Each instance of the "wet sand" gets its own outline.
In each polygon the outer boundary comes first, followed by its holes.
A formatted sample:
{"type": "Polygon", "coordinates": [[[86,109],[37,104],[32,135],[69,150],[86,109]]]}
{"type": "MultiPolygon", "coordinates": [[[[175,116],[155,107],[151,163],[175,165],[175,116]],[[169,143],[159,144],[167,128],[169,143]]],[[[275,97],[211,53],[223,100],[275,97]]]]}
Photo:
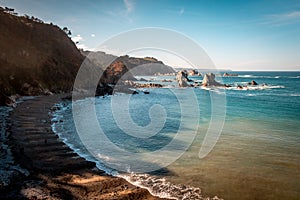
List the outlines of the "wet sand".
{"type": "Polygon", "coordinates": [[[111,176],[96,168],[94,163],[87,161],[76,154],[66,145],[52,132],[50,120],[50,110],[53,105],[61,100],[62,95],[55,95],[51,96],[44,96],[25,101],[17,106],[12,112],[10,118],[11,122],[10,133],[10,144],[16,164],[29,171],[30,176],[21,176],[15,179],[9,186],[0,189],[0,199],[96,199],[146,199],[155,200],[160,198],[152,196],[147,190],[135,186],[120,178],[111,176]]]}

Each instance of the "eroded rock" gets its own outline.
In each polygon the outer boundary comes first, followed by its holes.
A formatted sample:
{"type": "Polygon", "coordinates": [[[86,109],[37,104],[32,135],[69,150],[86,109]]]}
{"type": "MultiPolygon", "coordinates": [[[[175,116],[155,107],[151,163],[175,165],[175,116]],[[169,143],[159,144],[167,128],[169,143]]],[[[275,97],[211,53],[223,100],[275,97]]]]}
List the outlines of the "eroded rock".
{"type": "Polygon", "coordinates": [[[178,81],[179,87],[186,87],[191,86],[187,83],[191,80],[188,79],[188,75],[186,71],[184,70],[182,70],[178,72],[176,78],[177,83],[178,81]]]}
{"type": "Polygon", "coordinates": [[[202,86],[224,86],[224,85],[220,83],[215,80],[215,74],[211,73],[208,73],[207,75],[206,73],[203,79],[202,86]]]}

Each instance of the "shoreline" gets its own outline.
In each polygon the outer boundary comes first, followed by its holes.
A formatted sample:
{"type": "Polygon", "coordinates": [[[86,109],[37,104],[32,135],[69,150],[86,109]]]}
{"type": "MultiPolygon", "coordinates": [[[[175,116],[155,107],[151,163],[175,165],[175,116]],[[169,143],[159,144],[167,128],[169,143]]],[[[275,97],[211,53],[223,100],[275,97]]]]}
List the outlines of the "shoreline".
{"type": "Polygon", "coordinates": [[[124,179],[119,177],[114,177],[97,168],[95,163],[86,160],[78,155],[59,139],[57,135],[52,131],[50,115],[49,114],[51,107],[60,102],[65,95],[54,95],[50,96],[42,96],[27,100],[19,104],[10,114],[9,120],[11,121],[10,134],[9,141],[15,162],[25,169],[29,172],[29,176],[24,176],[12,181],[10,185],[0,189],[0,199],[7,199],[65,199],[148,199],[152,200],[161,199],[150,194],[148,190],[141,188],[131,184],[124,179]]]}

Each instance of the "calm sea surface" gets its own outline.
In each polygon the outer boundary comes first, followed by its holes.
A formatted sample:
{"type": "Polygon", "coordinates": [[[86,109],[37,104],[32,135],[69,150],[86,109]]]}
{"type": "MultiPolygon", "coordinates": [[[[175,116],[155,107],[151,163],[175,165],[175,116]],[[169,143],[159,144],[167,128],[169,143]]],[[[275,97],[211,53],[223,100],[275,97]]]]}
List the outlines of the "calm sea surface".
{"type": "MultiPolygon", "coordinates": [[[[122,112],[123,104],[113,104],[111,98],[122,99],[127,94],[120,94],[103,98],[99,97],[95,99],[96,111],[99,124],[109,140],[118,147],[130,152],[149,152],[161,149],[173,140],[179,128],[188,132],[189,126],[189,119],[181,128],[182,116],[181,99],[195,98],[189,95],[194,93],[198,104],[191,104],[187,110],[192,109],[199,110],[198,131],[190,146],[180,158],[161,170],[148,174],[135,174],[129,167],[128,172],[134,173],[129,175],[119,173],[105,164],[114,157],[108,153],[99,155],[98,167],[114,174],[119,174],[134,183],[148,188],[154,193],[164,196],[171,196],[181,199],[200,198],[201,195],[211,197],[217,196],[226,199],[300,199],[300,72],[232,72],[240,75],[236,77],[216,77],[220,82],[232,85],[232,87],[222,91],[226,96],[226,113],[224,126],[217,142],[212,151],[204,159],[199,159],[198,155],[212,118],[212,110],[211,91],[200,87],[180,89],[175,86],[175,82],[162,82],[163,78],[173,80],[175,77],[143,77],[163,84],[167,87],[149,89],[150,94],[143,94],[133,95],[129,98],[128,105],[131,120],[138,126],[145,127],[152,121],[148,111],[154,105],[160,105],[164,109],[165,117],[164,123],[155,135],[149,138],[139,138],[126,134],[115,119],[115,113],[122,112]],[[241,90],[236,87],[240,85],[245,86],[254,79],[260,85],[245,87],[241,90]],[[177,194],[174,190],[181,190],[177,194]]],[[[66,142],[81,155],[91,160],[95,160],[81,143],[73,122],[71,104],[65,103],[52,119],[56,121],[63,120],[53,124],[53,128],[60,136],[66,142]]],[[[76,103],[83,108],[89,103],[89,98],[76,103]]],[[[203,77],[192,77],[192,80],[201,81],[203,77]]],[[[79,109],[75,111],[80,115],[85,109],[79,109]]],[[[127,131],[136,126],[127,126],[127,131]]],[[[191,119],[196,116],[191,114],[191,119]]],[[[124,120],[130,120],[124,116],[124,120]]]]}

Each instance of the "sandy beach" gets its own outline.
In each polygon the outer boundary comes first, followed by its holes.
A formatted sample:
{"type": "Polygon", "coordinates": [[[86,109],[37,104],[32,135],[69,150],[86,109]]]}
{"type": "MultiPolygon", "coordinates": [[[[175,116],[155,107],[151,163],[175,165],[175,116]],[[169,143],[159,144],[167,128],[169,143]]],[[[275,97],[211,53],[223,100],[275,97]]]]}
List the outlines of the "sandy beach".
{"type": "Polygon", "coordinates": [[[50,110],[53,105],[61,100],[64,95],[55,95],[51,96],[43,96],[21,102],[10,114],[11,126],[8,130],[11,134],[10,139],[10,144],[13,154],[16,163],[28,171],[31,175],[17,178],[7,187],[1,188],[0,195],[0,199],[154,199],[161,199],[152,195],[145,189],[139,188],[118,177],[113,177],[96,168],[95,164],[80,157],[75,153],[66,145],[52,132],[50,120],[50,110]]]}

